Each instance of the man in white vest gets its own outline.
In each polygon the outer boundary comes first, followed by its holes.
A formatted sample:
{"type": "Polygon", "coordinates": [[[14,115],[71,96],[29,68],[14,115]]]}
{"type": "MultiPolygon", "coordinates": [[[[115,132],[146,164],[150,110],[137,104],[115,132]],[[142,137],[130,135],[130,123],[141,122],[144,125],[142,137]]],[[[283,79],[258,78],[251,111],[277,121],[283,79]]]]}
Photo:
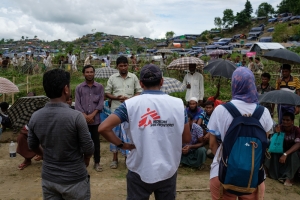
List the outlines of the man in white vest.
{"type": "Polygon", "coordinates": [[[133,200],[148,199],[154,191],[156,200],[174,200],[176,195],[176,185],[177,171],[180,161],[182,144],[190,142],[191,138],[187,117],[182,100],[168,95],[160,91],[163,81],[161,70],[152,63],[143,67],[140,73],[140,85],[144,90],[141,95],[130,98],[123,103],[98,128],[98,132],[106,138],[110,142],[123,149],[131,150],[127,158],[126,162],[128,170],[127,179],[127,199],[133,200]],[[127,131],[129,137],[133,144],[125,143],[115,136],[112,129],[122,122],[128,122],[127,131]]]}

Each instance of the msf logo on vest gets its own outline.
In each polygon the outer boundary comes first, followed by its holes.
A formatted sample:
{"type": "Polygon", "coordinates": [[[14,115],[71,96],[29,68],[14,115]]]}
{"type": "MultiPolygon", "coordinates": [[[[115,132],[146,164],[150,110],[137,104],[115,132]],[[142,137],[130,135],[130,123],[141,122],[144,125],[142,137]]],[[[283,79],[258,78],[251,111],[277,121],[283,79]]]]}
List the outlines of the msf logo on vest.
{"type": "Polygon", "coordinates": [[[157,112],[156,110],[152,110],[151,112],[150,108],[147,108],[147,113],[141,116],[141,120],[139,121],[139,125],[137,126],[142,127],[146,128],[145,127],[152,124],[154,120],[159,120],[160,118],[160,117],[157,112]]]}

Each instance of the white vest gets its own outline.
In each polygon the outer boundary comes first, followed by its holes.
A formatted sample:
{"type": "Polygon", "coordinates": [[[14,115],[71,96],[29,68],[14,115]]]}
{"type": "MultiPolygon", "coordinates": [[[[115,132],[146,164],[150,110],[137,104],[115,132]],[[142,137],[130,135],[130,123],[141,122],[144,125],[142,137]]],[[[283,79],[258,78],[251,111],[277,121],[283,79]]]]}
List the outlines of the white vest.
{"type": "Polygon", "coordinates": [[[128,156],[126,162],[128,169],[140,175],[143,182],[150,183],[155,183],[169,178],[173,176],[177,170],[180,162],[182,146],[182,135],[184,127],[185,116],[184,115],[184,105],[181,99],[164,94],[143,94],[130,99],[126,100],[126,105],[128,114],[129,124],[126,131],[130,140],[136,147],[136,149],[132,150],[128,156]]]}

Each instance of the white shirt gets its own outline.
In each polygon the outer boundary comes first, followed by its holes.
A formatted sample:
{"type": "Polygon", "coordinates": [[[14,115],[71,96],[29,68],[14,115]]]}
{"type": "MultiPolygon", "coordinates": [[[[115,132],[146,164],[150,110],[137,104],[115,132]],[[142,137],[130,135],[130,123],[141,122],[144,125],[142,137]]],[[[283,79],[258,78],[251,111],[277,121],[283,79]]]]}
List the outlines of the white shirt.
{"type": "MultiPolygon", "coordinates": [[[[224,106],[217,106],[213,112],[210,118],[209,122],[207,126],[209,130],[212,130],[220,133],[222,141],[224,140],[225,134],[231,123],[233,119],[231,115],[224,106]]],[[[247,114],[253,114],[254,111],[257,106],[257,104],[253,103],[246,103],[240,100],[231,100],[231,101],[240,112],[242,115],[247,114]]],[[[259,121],[266,132],[270,131],[273,125],[273,121],[270,114],[268,109],[266,107],[259,121]]],[[[219,155],[220,147],[219,147],[214,157],[213,162],[211,165],[210,178],[211,179],[218,176],[219,166],[218,159],[219,155]]]]}
{"type": "Polygon", "coordinates": [[[13,66],[18,66],[18,64],[19,62],[17,57],[13,57],[12,62],[13,66]]]}
{"type": "Polygon", "coordinates": [[[111,60],[106,58],[104,58],[104,59],[106,63],[106,67],[110,68],[110,66],[111,60]]]}
{"type": "Polygon", "coordinates": [[[77,58],[76,55],[72,55],[71,57],[71,61],[72,65],[76,65],[77,58]]]}
{"type": "Polygon", "coordinates": [[[131,151],[128,156],[126,162],[128,169],[140,175],[142,181],[150,184],[165,180],[172,177],[176,172],[180,163],[182,144],[182,137],[184,126],[184,105],[181,99],[164,94],[154,95],[156,94],[144,94],[132,98],[125,101],[126,107],[128,112],[129,126],[126,132],[136,148],[131,151]],[[172,110],[172,112],[166,112],[166,110],[172,110]]]}
{"type": "Polygon", "coordinates": [[[204,80],[202,74],[195,72],[193,75],[189,73],[185,75],[183,82],[184,85],[186,85],[189,83],[191,86],[191,88],[186,90],[186,94],[185,98],[187,102],[188,100],[189,102],[190,98],[195,97],[199,100],[203,100],[204,94],[204,80]]]}
{"type": "Polygon", "coordinates": [[[84,66],[89,65],[91,64],[91,60],[90,57],[88,57],[85,59],[84,66]]]}

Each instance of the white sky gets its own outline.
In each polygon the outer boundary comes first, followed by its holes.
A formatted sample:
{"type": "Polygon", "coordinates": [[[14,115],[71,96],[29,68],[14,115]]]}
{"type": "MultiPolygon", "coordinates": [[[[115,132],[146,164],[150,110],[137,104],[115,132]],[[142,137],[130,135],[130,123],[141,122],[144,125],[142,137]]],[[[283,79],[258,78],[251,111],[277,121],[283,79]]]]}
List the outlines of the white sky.
{"type": "MultiPolygon", "coordinates": [[[[39,39],[52,41],[50,40],[61,39],[65,41],[70,41],[88,33],[92,33],[92,29],[96,29],[96,32],[102,32],[119,35],[131,35],[137,37],[164,38],[166,31],[174,31],[176,35],[187,34],[199,34],[205,30],[209,30],[214,27],[214,17],[223,17],[223,11],[228,8],[232,9],[234,13],[239,12],[244,9],[245,0],[142,0],[1,0],[0,9],[0,38],[19,40],[22,36],[32,38],[36,35],[39,39]]],[[[268,2],[275,8],[282,1],[278,0],[250,0],[254,13],[260,3],[264,2],[268,2]]]]}

